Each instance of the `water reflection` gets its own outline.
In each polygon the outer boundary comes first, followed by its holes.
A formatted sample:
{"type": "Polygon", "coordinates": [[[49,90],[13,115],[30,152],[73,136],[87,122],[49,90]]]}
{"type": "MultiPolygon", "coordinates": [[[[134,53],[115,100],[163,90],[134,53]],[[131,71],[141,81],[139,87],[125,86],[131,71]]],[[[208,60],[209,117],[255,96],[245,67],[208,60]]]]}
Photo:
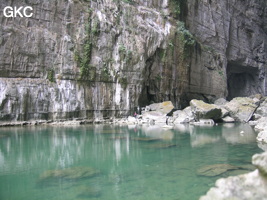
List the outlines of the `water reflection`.
{"type": "Polygon", "coordinates": [[[236,144],[244,144],[255,143],[256,141],[256,133],[252,127],[250,125],[241,123],[243,124],[234,125],[232,124],[224,124],[222,127],[222,136],[226,141],[227,143],[236,144]]]}
{"type": "Polygon", "coordinates": [[[170,129],[166,129],[162,128],[163,127],[158,125],[154,125],[152,126],[142,126],[142,131],[145,136],[149,137],[156,138],[164,140],[172,140],[174,137],[174,131],[170,129]]]}
{"type": "Polygon", "coordinates": [[[216,126],[198,126],[200,127],[193,126],[189,126],[188,129],[190,133],[191,138],[191,146],[194,147],[199,147],[212,143],[216,143],[223,139],[228,143],[233,144],[246,144],[255,143],[256,141],[256,133],[252,127],[250,125],[246,124],[222,124],[224,125],[216,126]]]}
{"type": "Polygon", "coordinates": [[[199,178],[195,173],[199,167],[204,165],[229,162],[231,160],[239,160],[250,159],[251,155],[257,152],[255,139],[256,135],[251,127],[243,124],[237,124],[232,127],[222,125],[210,127],[195,126],[182,124],[171,129],[165,129],[160,126],[112,126],[103,125],[68,127],[58,127],[46,126],[19,128],[1,129],[0,138],[0,199],[56,199],[75,200],[81,198],[96,198],[108,200],[119,199],[177,199],[192,200],[204,193],[217,178],[211,179],[199,178]],[[64,169],[80,169],[76,167],[87,167],[101,171],[98,176],[82,179],[75,175],[75,180],[54,179],[52,185],[42,185],[36,188],[36,182],[40,179],[40,175],[47,171],[58,172],[64,169]],[[191,190],[194,184],[194,191],[191,190]],[[12,191],[7,189],[12,187],[12,191]],[[81,193],[81,189],[86,191],[81,193]]]}

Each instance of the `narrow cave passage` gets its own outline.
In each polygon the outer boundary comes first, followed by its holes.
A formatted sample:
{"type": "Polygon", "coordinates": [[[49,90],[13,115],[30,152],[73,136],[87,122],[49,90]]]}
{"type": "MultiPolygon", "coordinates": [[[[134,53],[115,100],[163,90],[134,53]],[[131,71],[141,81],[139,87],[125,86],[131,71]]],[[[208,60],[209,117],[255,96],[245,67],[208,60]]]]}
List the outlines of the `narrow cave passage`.
{"type": "Polygon", "coordinates": [[[262,93],[262,83],[259,78],[259,70],[258,68],[242,66],[234,63],[229,63],[227,67],[227,79],[228,93],[227,100],[230,100],[236,97],[244,97],[259,93],[263,94],[262,93]]]}

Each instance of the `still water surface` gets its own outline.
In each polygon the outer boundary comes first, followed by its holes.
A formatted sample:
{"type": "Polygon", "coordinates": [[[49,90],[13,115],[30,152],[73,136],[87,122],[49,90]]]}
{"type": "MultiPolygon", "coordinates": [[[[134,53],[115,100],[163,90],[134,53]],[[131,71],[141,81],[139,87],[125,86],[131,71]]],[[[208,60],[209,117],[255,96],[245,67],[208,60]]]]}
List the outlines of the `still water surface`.
{"type": "Polygon", "coordinates": [[[218,176],[210,177],[198,175],[197,170],[203,166],[217,164],[228,164],[250,168],[252,154],[263,152],[257,146],[255,139],[256,135],[252,128],[247,125],[242,124],[238,125],[221,125],[212,127],[180,126],[170,130],[163,129],[158,126],[121,126],[99,125],[69,127],[49,126],[0,128],[0,200],[81,200],[85,199],[94,200],[194,200],[205,194],[218,178],[245,172],[245,170],[228,171],[218,176]]]}

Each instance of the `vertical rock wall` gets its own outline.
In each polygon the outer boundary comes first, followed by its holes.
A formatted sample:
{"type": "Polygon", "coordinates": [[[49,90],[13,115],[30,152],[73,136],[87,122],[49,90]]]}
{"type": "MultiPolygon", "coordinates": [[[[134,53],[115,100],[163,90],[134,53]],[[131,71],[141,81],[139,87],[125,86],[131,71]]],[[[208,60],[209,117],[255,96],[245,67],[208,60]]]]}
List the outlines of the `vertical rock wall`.
{"type": "Polygon", "coordinates": [[[106,118],[131,114],[136,107],[145,105],[152,102],[171,100],[177,108],[186,106],[191,98],[196,98],[211,101],[220,97],[232,97],[236,94],[244,95],[267,92],[265,88],[266,24],[266,4],[264,0],[258,1],[228,1],[224,2],[167,0],[58,0],[43,1],[33,0],[0,0],[0,21],[1,25],[0,34],[0,120],[62,119],[71,118],[106,118]],[[4,18],[2,11],[5,6],[27,6],[33,6],[33,16],[29,18],[4,18]],[[247,84],[237,84],[238,77],[247,84]]]}
{"type": "Polygon", "coordinates": [[[188,1],[188,14],[186,20],[187,27],[202,45],[203,49],[212,52],[207,56],[215,58],[215,63],[205,56],[204,63],[200,66],[192,66],[193,69],[202,68],[202,73],[195,74],[195,69],[190,76],[201,82],[201,76],[208,77],[210,73],[215,74],[211,71],[217,67],[217,73],[224,77],[225,82],[216,81],[212,75],[212,81],[198,85],[189,83],[192,90],[204,93],[208,90],[215,94],[213,89],[217,87],[216,91],[220,91],[220,88],[226,90],[222,94],[230,99],[237,96],[247,96],[258,93],[267,95],[266,82],[266,43],[267,39],[266,30],[266,1],[262,0],[246,1],[237,0],[217,1],[210,1],[204,0],[188,1]]]}

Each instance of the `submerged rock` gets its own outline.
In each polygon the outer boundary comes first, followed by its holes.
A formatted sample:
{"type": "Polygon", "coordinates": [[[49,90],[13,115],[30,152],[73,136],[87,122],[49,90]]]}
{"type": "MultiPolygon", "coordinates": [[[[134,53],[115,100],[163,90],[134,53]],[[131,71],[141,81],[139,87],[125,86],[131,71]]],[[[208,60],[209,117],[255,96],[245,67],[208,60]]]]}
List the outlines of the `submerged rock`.
{"type": "Polygon", "coordinates": [[[239,169],[239,167],[228,164],[213,164],[215,165],[210,165],[202,167],[201,168],[197,170],[197,174],[203,176],[216,176],[222,174],[227,171],[231,170],[235,170],[239,169]]]}
{"type": "Polygon", "coordinates": [[[254,155],[252,159],[252,163],[258,168],[252,172],[246,174],[224,178],[217,180],[214,187],[209,190],[206,195],[201,197],[200,200],[258,200],[262,200],[267,199],[267,175],[266,177],[267,171],[267,152],[263,153],[254,155]]]}
{"type": "Polygon", "coordinates": [[[64,178],[65,179],[76,179],[89,178],[94,176],[100,173],[100,171],[89,167],[72,167],[74,168],[70,168],[55,170],[50,170],[46,171],[40,175],[40,180],[42,181],[52,179],[64,178]]]}
{"type": "Polygon", "coordinates": [[[147,148],[162,149],[174,147],[178,146],[175,144],[168,144],[158,143],[156,144],[152,144],[147,146],[147,148]]]}
{"type": "Polygon", "coordinates": [[[77,197],[81,198],[85,198],[100,197],[101,195],[101,190],[100,188],[92,187],[84,187],[81,192],[77,197]]]}
{"type": "Polygon", "coordinates": [[[139,137],[141,138],[132,138],[131,140],[141,141],[142,142],[152,142],[160,140],[160,138],[143,138],[139,137]]]}
{"type": "Polygon", "coordinates": [[[222,111],[221,108],[213,104],[209,104],[204,102],[200,100],[196,100],[194,99],[190,101],[190,105],[195,119],[198,121],[201,119],[211,119],[216,120],[220,119],[222,115],[222,111]]]}

